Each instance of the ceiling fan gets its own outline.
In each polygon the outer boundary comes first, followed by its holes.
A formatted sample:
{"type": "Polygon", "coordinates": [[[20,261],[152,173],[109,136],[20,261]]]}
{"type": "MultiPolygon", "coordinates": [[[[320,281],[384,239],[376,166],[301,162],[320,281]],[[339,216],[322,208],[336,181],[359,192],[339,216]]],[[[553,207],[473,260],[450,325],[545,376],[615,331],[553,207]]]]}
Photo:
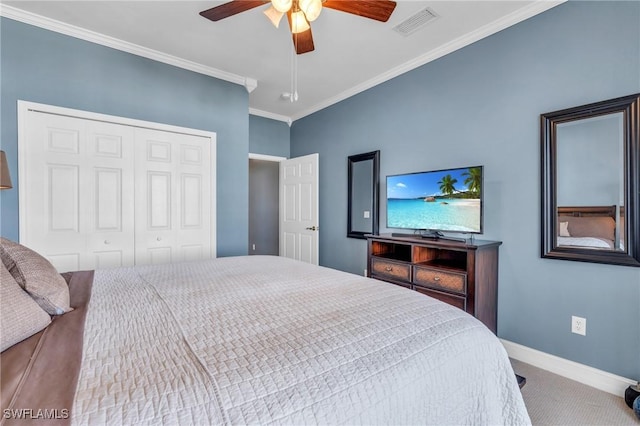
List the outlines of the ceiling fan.
{"type": "Polygon", "coordinates": [[[201,12],[200,15],[213,21],[217,21],[271,2],[270,7],[263,12],[277,28],[283,15],[286,14],[292,34],[293,41],[297,55],[313,51],[314,47],[310,23],[316,19],[324,7],[384,22],[388,20],[396,6],[396,2],[389,0],[234,0],[201,12]]]}

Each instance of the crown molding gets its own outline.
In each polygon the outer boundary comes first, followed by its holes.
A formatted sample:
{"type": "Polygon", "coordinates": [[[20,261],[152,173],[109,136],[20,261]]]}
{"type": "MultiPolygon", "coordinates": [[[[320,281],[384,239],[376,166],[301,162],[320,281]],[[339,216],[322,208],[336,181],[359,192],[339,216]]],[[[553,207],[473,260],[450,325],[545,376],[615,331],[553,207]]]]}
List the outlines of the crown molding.
{"type": "Polygon", "coordinates": [[[249,153],[249,159],[252,160],[258,160],[275,162],[279,162],[287,159],[287,157],[276,156],[270,155],[261,154],[253,153],[249,153]]]}
{"type": "Polygon", "coordinates": [[[252,78],[246,77],[244,80],[244,84],[243,84],[247,90],[248,93],[250,93],[257,88],[258,84],[257,80],[252,78]]]}
{"type": "Polygon", "coordinates": [[[257,87],[258,83],[255,79],[234,74],[151,49],[66,23],[29,12],[4,4],[0,4],[0,16],[55,32],[73,37],[160,62],[244,86],[250,94],[257,87]]]}
{"type": "Polygon", "coordinates": [[[270,119],[284,122],[291,126],[293,121],[291,117],[286,116],[265,111],[253,108],[249,108],[249,114],[257,116],[270,119]]]}
{"type": "MultiPolygon", "coordinates": [[[[305,117],[355,95],[437,59],[563,3],[568,0],[538,0],[510,14],[420,56],[313,106],[289,117],[282,115],[252,108],[248,109],[250,114],[284,122],[291,126],[293,121],[305,117]]],[[[144,47],[118,39],[28,12],[0,3],[0,16],[105,46],[185,69],[244,86],[250,94],[257,87],[258,83],[255,79],[230,73],[144,47]]]]}
{"type": "Polygon", "coordinates": [[[389,80],[469,45],[491,35],[561,4],[568,0],[539,0],[491,23],[477,29],[403,64],[343,92],[294,115],[290,118],[294,121],[314,113],[389,80]]]}

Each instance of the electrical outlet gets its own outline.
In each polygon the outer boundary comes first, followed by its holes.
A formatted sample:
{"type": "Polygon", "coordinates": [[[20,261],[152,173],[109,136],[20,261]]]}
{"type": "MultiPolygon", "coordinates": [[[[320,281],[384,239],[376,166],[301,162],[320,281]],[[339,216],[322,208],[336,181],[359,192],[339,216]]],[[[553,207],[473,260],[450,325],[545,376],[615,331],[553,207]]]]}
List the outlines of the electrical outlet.
{"type": "Polygon", "coordinates": [[[572,316],[571,328],[571,332],[577,334],[581,335],[586,336],[586,318],[579,317],[575,316],[572,316]]]}
{"type": "Polygon", "coordinates": [[[367,269],[364,269],[364,276],[367,277],[368,276],[367,273],[368,272],[367,269]]]}
{"type": "Polygon", "coordinates": [[[256,243],[252,244],[252,250],[255,251],[256,249],[256,245],[254,244],[256,243]]]}

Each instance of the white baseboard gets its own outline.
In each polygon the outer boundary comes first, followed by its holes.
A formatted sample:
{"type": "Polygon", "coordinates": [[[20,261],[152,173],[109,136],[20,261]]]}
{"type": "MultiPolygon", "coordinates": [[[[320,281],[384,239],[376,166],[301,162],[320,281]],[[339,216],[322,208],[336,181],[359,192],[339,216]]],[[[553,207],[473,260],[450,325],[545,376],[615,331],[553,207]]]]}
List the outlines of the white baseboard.
{"type": "Polygon", "coordinates": [[[625,390],[629,385],[636,385],[636,381],[585,365],[530,348],[504,339],[500,339],[508,354],[512,358],[570,379],[615,395],[623,398],[625,390]]]}

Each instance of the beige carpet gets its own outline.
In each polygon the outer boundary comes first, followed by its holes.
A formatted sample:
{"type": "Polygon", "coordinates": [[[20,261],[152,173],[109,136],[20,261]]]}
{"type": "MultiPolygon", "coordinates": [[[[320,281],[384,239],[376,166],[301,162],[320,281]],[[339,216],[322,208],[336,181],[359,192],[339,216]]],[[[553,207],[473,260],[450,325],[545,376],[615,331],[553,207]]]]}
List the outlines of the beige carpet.
{"type": "Polygon", "coordinates": [[[619,397],[532,366],[512,359],[512,364],[516,373],[525,377],[527,381],[522,390],[523,397],[533,425],[628,425],[639,426],[640,422],[632,411],[626,404],[622,395],[619,397]]]}

